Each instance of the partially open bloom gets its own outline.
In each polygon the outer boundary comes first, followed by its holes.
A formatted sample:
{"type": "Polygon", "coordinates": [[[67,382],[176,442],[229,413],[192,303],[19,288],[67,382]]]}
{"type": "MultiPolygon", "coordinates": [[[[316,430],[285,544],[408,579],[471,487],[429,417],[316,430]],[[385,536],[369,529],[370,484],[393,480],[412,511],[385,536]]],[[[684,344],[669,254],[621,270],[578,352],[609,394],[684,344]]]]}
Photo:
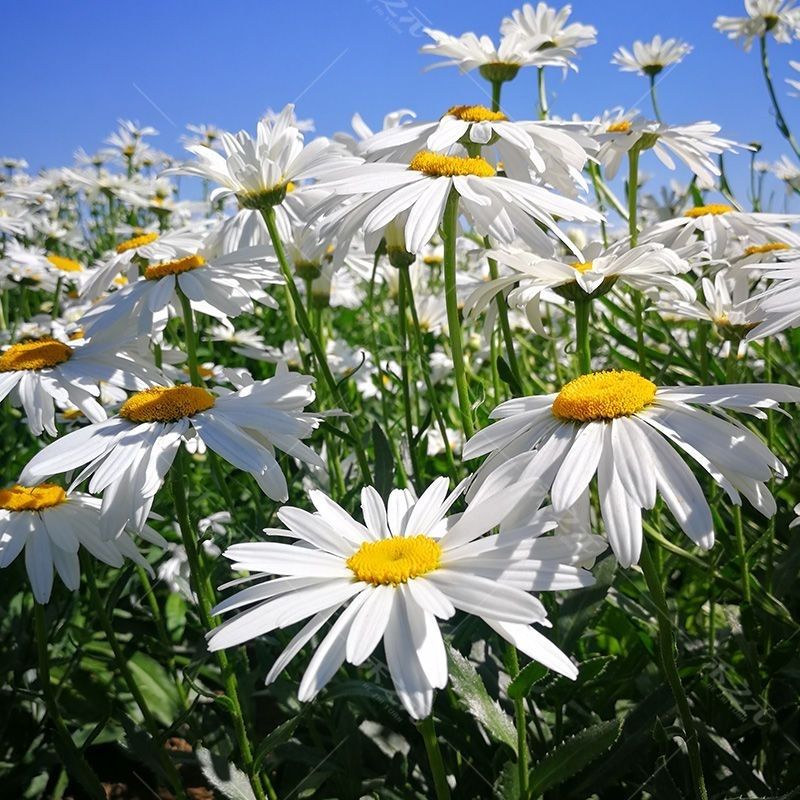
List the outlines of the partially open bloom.
{"type": "Polygon", "coordinates": [[[749,51],[755,39],[771,33],[778,43],[788,44],[794,39],[800,39],[800,8],[796,6],[796,0],[745,0],[745,7],[748,17],[737,17],[719,16],[714,23],[715,28],[733,40],[741,40],[745,51],[749,51]]]}
{"type": "Polygon", "coordinates": [[[638,563],[642,540],[642,509],[652,508],[658,492],[689,539],[707,550],[715,543],[711,511],[698,480],[677,451],[682,451],[706,471],[738,506],[742,494],[767,518],[776,512],[775,502],[766,485],[773,475],[786,476],[786,469],[752,431],[729,417],[726,409],[763,417],[762,408],[775,408],[779,402],[800,402],[800,388],[775,384],[737,384],[706,387],[661,387],[631,370],[588,373],[568,383],[558,393],[513,399],[496,407],[490,416],[499,420],[476,434],[464,447],[463,456],[468,459],[491,453],[478,472],[480,491],[494,493],[520,482],[538,481],[537,488],[529,492],[525,500],[536,509],[548,492],[556,513],[570,508],[586,491],[597,473],[601,514],[612,549],[623,567],[638,563]]]}
{"type": "Polygon", "coordinates": [[[55,407],[75,406],[91,421],[100,422],[108,417],[98,400],[100,396],[99,382],[104,381],[125,389],[140,390],[159,381],[161,376],[152,363],[134,349],[128,354],[119,340],[91,340],[75,339],[64,342],[49,336],[19,341],[0,353],[0,401],[11,393],[13,403],[23,406],[29,428],[34,435],[41,435],[44,430],[53,436],[59,435],[55,423],[55,407]]]}
{"type": "Polygon", "coordinates": [[[633,45],[633,53],[624,47],[620,47],[613,55],[612,62],[625,72],[635,72],[652,77],[658,74],[667,66],[681,62],[686,55],[692,51],[692,46],[673,38],[664,40],[657,34],[650,42],[635,41],[633,45]]]}
{"type": "Polygon", "coordinates": [[[211,651],[227,648],[311,617],[272,666],[266,681],[271,683],[310,640],[341,608],[345,607],[318,646],[299,686],[298,699],[311,701],[345,662],[363,664],[382,640],[393,684],[408,713],[417,720],[430,715],[434,689],[445,687],[448,678],[446,654],[437,619],[450,619],[457,609],[477,616],[522,652],[560,674],[574,679],[578,672],[567,656],[532,626],[549,624],[543,604],[527,592],[576,588],[592,584],[592,575],[579,566],[591,562],[605,547],[598,537],[583,533],[545,537],[540,535],[554,525],[538,522],[496,535],[483,536],[500,522],[528,487],[519,485],[505,494],[503,502],[477,499],[463,515],[446,515],[463,490],[463,485],[448,495],[448,479],[438,478],[417,500],[410,490],[393,490],[386,505],[376,490],[367,486],[361,495],[364,524],[357,521],[321,491],[309,492],[317,514],[286,506],[277,513],[287,529],[266,528],[267,537],[295,539],[296,544],[275,541],[234,544],[224,554],[237,570],[249,570],[258,582],[218,604],[215,613],[250,607],[212,632],[208,639],[211,651]]]}
{"type": "Polygon", "coordinates": [[[24,548],[26,567],[36,602],[47,603],[53,587],[54,568],[68,590],[76,591],[80,584],[79,550],[82,545],[94,558],[114,567],[121,567],[126,557],[153,574],[150,565],[139,551],[131,536],[136,532],[143,540],[163,548],[167,543],[156,531],[145,524],[137,531],[123,529],[114,537],[108,540],[100,536],[101,503],[99,499],[79,492],[67,492],[56,484],[43,483],[32,485],[16,485],[0,490],[0,569],[9,566],[24,548]]]}
{"type": "Polygon", "coordinates": [[[318,418],[302,411],[314,398],[311,377],[285,372],[265,381],[251,382],[234,392],[218,387],[212,392],[202,387],[183,385],[154,387],[134,394],[124,403],[115,417],[70,433],[52,443],[35,455],[25,468],[20,480],[27,485],[85,465],[77,480],[90,478],[89,492],[103,494],[101,528],[107,536],[113,536],[130,523],[141,527],[182,443],[194,437],[234,466],[252,474],[264,492],[273,499],[287,499],[287,483],[273,452],[276,448],[308,463],[319,463],[319,457],[299,440],[309,437],[318,423],[318,418]]]}

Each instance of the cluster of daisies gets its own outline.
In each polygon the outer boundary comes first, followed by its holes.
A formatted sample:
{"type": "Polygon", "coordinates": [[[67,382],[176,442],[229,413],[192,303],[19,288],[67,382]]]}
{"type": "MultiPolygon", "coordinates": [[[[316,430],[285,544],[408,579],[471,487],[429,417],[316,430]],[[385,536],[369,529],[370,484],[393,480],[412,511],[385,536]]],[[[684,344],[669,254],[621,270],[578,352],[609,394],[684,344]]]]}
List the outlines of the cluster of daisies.
{"type": "MultiPolygon", "coordinates": [[[[730,193],[722,157],[748,151],[707,121],[673,125],[659,118],[654,78],[692,52],[688,43],[659,37],[616,51],[613,63],[649,78],[655,117],[617,108],[588,119],[562,119],[550,114],[544,70],[575,71],[578,51],[595,43],[597,31],[542,3],[516,10],[501,24],[501,39],[428,30],[423,52],[488,81],[492,104],[444,104],[439,119],[419,121],[410,109],[389,113],[376,132],[356,114],[351,132],[313,139],[291,105],[258,121],[255,134],[191,126],[187,161],[176,161],[148,144],[156,131],[126,121],[97,154],[78,153],[74,167],[28,175],[23,162],[7,159],[0,189],[1,387],[3,406],[42,446],[0,493],[0,568],[22,554],[36,602],[49,601],[56,574],[70,591],[79,588],[81,550],[115,568],[127,558],[150,571],[154,547],[170,551],[159,571],[171,587],[193,597],[185,552],[158,532],[174,516],[164,482],[210,463],[249,474],[267,500],[277,502],[279,526],[225,549],[240,588],[217,604],[214,614],[235,613],[207,636],[213,651],[303,623],[269,669],[268,683],[318,637],[298,691],[300,700],[313,699],[345,662],[360,666],[381,644],[392,681],[409,715],[424,719],[449,676],[442,624],[460,612],[477,616],[509,644],[554,671],[574,679],[578,667],[541,630],[551,624],[539,594],[591,586],[591,566],[608,547],[623,568],[638,564],[644,547],[643,520],[659,496],[681,530],[702,550],[713,547],[715,534],[706,474],[736,506],[746,501],[767,518],[777,513],[770,485],[788,471],[741,416],[764,419],[768,410],[800,401],[800,388],[783,384],[660,385],[648,371],[643,327],[654,316],[675,323],[671,336],[681,346],[704,325],[715,328],[733,365],[769,338],[800,325],[800,215],[764,211],[759,187],[746,210],[730,193]],[[608,370],[608,347],[591,348],[591,320],[607,302],[630,309],[628,370],[608,370]],[[404,409],[390,433],[401,487],[380,493],[373,484],[370,424],[386,421],[386,408],[404,409]],[[539,70],[538,115],[512,120],[502,106],[502,90],[525,66],[539,70]],[[639,188],[639,167],[654,158],[668,169],[685,168],[692,182],[656,197],[639,188]],[[553,375],[529,376],[519,367],[527,348],[549,348],[558,338],[553,375]],[[200,178],[197,200],[180,199],[175,175],[200,178]],[[443,474],[432,479],[419,469],[421,447],[443,474]],[[627,175],[627,200],[619,197],[617,174],[627,175]],[[360,512],[346,506],[360,490],[360,512]],[[576,369],[565,345],[578,346],[576,369]],[[395,339],[381,345],[387,325],[395,339]]],[[[780,0],[747,0],[745,19],[719,18],[718,29],[743,43],[800,40],[800,10],[780,0]]],[[[787,155],[780,178],[798,193],[798,169],[787,155]]]]}

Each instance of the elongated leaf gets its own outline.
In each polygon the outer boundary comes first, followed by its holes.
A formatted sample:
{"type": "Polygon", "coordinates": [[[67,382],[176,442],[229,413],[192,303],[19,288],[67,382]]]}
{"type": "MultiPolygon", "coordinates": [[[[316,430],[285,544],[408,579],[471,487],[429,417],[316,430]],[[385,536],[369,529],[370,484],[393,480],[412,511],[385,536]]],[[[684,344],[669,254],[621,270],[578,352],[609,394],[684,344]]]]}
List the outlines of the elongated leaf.
{"type": "Polygon", "coordinates": [[[390,445],[383,431],[377,423],[373,423],[372,430],[373,445],[375,453],[375,466],[373,474],[374,486],[383,499],[386,500],[393,486],[394,476],[394,461],[390,445]]]}
{"type": "Polygon", "coordinates": [[[508,686],[507,693],[513,699],[518,699],[526,697],[532,686],[543,679],[548,673],[548,669],[537,662],[533,661],[524,667],[508,686]]]}
{"type": "Polygon", "coordinates": [[[298,725],[305,716],[305,712],[301,712],[278,726],[262,740],[257,749],[254,758],[254,770],[258,770],[264,759],[277,747],[289,741],[298,725]]]}
{"type": "Polygon", "coordinates": [[[562,743],[542,758],[532,771],[530,783],[533,794],[537,795],[561,784],[579,772],[611,747],[619,735],[621,724],[617,719],[598,723],[587,728],[562,743]]]}
{"type": "Polygon", "coordinates": [[[142,652],[138,652],[128,661],[134,679],[139,687],[152,713],[165,725],[171,725],[181,710],[180,699],[178,695],[176,686],[165,669],[154,659],[142,652]]]}
{"type": "Polygon", "coordinates": [[[455,649],[448,645],[449,672],[453,689],[471,715],[484,727],[489,735],[496,741],[507,744],[516,754],[517,748],[516,731],[513,722],[496,701],[491,699],[479,675],[471,663],[455,649]]]}

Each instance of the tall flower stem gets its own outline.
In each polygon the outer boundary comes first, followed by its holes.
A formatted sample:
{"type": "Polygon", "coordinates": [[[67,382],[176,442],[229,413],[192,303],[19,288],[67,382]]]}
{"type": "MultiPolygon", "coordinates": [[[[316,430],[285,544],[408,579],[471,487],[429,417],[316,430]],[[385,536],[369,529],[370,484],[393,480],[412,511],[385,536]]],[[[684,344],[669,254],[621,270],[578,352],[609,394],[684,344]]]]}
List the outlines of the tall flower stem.
{"type": "Polygon", "coordinates": [[[407,307],[408,303],[406,282],[403,274],[407,270],[401,270],[398,282],[398,330],[401,348],[400,359],[402,392],[406,430],[412,474],[417,490],[420,490],[422,477],[420,473],[414,438],[414,431],[413,414],[411,402],[410,379],[408,358],[407,307]]]}
{"type": "Polygon", "coordinates": [[[51,683],[48,644],[48,634],[44,606],[36,602],[35,607],[35,625],[39,678],[46,711],[55,729],[59,752],[69,772],[92,800],[105,800],[106,794],[97,776],[73,741],[60,712],[51,683]]]}
{"type": "Polygon", "coordinates": [[[442,437],[449,473],[454,482],[458,482],[458,473],[447,433],[446,423],[439,402],[439,394],[433,384],[430,369],[430,365],[427,359],[418,315],[416,307],[411,279],[408,268],[402,268],[400,276],[400,283],[405,283],[408,302],[411,312],[417,356],[436,423],[442,437]]]}
{"type": "Polygon", "coordinates": [[[437,800],[450,800],[451,796],[450,789],[446,779],[445,769],[436,733],[432,714],[420,722],[418,726],[423,738],[431,771],[433,775],[435,791],[437,800]]]}
{"type": "Polygon", "coordinates": [[[547,92],[545,82],[545,78],[544,67],[539,67],[537,77],[538,99],[538,110],[539,118],[543,120],[547,119],[549,114],[549,107],[547,97],[547,92]]]}
{"type": "MultiPolygon", "coordinates": [[[[175,463],[170,472],[172,493],[178,523],[189,566],[192,588],[197,598],[197,609],[203,628],[210,632],[215,626],[215,622],[210,613],[215,601],[213,587],[201,558],[190,517],[187,493],[184,477],[185,461],[183,450],[179,449],[175,463]]],[[[217,651],[215,655],[222,674],[228,709],[234,726],[234,734],[240,750],[243,765],[249,777],[252,788],[257,800],[264,800],[265,795],[261,777],[255,769],[252,749],[248,736],[239,695],[238,681],[232,665],[224,651],[217,651]]],[[[270,799],[276,800],[277,796],[271,786],[268,779],[264,776],[270,799]]]]}
{"type": "Polygon", "coordinates": [[[495,112],[500,111],[500,101],[502,86],[502,81],[492,81],[492,103],[491,110],[495,112]]]}
{"type": "Polygon", "coordinates": [[[800,157],[800,146],[790,130],[780,107],[771,77],[767,48],[767,37],[766,32],[761,35],[759,40],[762,70],[775,114],[776,125],[779,131],[787,141],[797,156],[800,157]]]}
{"type": "Polygon", "coordinates": [[[671,619],[663,587],[662,578],[649,550],[647,539],[643,538],[640,564],[651,598],[656,606],[657,614],[659,653],[663,672],[674,697],[685,738],[693,781],[697,800],[707,800],[708,796],[704,778],[698,736],[687,697],[681,681],[676,659],[676,648],[671,619]]]}
{"type": "MultiPolygon", "coordinates": [[[[298,322],[303,334],[309,342],[318,365],[319,372],[333,400],[341,410],[348,412],[343,397],[328,364],[325,351],[312,327],[293,277],[276,223],[275,212],[272,207],[267,207],[262,213],[291,298],[294,304],[298,322]]],[[[364,483],[371,484],[372,479],[368,460],[361,441],[361,431],[353,416],[349,414],[344,417],[363,479],[364,483]]]]}
{"type": "MultiPolygon", "coordinates": [[[[214,590],[197,545],[196,534],[190,518],[187,491],[184,476],[186,464],[183,448],[181,444],[170,472],[173,500],[182,540],[186,552],[192,588],[197,598],[197,607],[201,622],[207,632],[216,626],[210,610],[215,604],[214,590]]],[[[243,764],[248,774],[256,800],[266,800],[261,777],[255,769],[253,755],[245,724],[236,674],[224,651],[219,651],[215,655],[222,674],[227,704],[234,726],[234,732],[241,754],[243,764]]],[[[184,321],[189,370],[192,385],[202,386],[196,350],[196,336],[190,303],[183,293],[179,292],[184,321]]],[[[268,779],[264,776],[270,800],[276,800],[277,796],[268,779]]]]}
{"type": "Polygon", "coordinates": [[[654,114],[658,122],[661,123],[662,119],[657,101],[656,92],[656,86],[655,75],[651,74],[649,76],[649,92],[654,114]]]}
{"type": "Polygon", "coordinates": [[[457,298],[456,283],[456,248],[459,195],[452,188],[444,210],[442,231],[444,242],[444,273],[446,306],[449,335],[462,428],[467,439],[473,435],[474,429],[462,344],[462,335],[457,298]]]}
{"type": "Polygon", "coordinates": [[[578,366],[580,374],[586,374],[591,372],[590,320],[591,318],[591,298],[575,300],[576,342],[576,351],[578,362],[578,366]]]}
{"type": "Polygon", "coordinates": [[[158,752],[158,759],[178,799],[186,797],[178,771],[164,748],[162,738],[155,718],[139,686],[136,682],[130,669],[128,659],[120,644],[104,602],[97,585],[93,560],[87,557],[84,563],[92,604],[113,653],[117,668],[142,715],[145,727],[158,752]]]}
{"type": "MultiPolygon", "coordinates": [[[[514,698],[515,722],[517,734],[518,770],[520,793],[520,798],[526,798],[528,793],[528,756],[527,727],[525,697],[514,698]]],[[[519,660],[517,650],[513,645],[509,645],[507,651],[507,660],[512,680],[519,674],[519,660]]]]}
{"type": "MultiPolygon", "coordinates": [[[[637,206],[638,182],[638,169],[640,150],[640,146],[637,142],[628,153],[629,163],[628,186],[628,220],[630,243],[631,250],[637,246],[638,240],[637,206]]],[[[646,361],[644,335],[643,304],[641,292],[633,291],[633,299],[637,341],[637,352],[640,372],[644,372],[646,367],[646,361]]]]}

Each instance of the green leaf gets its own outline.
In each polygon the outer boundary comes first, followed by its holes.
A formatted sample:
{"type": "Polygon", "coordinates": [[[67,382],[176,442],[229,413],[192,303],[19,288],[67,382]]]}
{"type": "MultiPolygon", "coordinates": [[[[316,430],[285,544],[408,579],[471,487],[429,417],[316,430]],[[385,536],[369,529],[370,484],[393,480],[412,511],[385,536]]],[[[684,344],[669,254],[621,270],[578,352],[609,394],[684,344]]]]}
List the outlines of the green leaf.
{"type": "Polygon", "coordinates": [[[524,667],[510,683],[507,690],[509,697],[516,700],[526,697],[532,686],[544,678],[548,673],[548,669],[537,662],[533,661],[524,667]]]}
{"type": "Polygon", "coordinates": [[[390,445],[384,433],[376,421],[372,427],[372,436],[375,455],[375,468],[373,473],[374,487],[385,501],[394,485],[394,461],[390,445]]]}
{"type": "Polygon", "coordinates": [[[230,800],[256,800],[247,776],[233,764],[223,758],[215,757],[208,749],[201,747],[197,747],[195,752],[203,774],[212,786],[230,800]]]}
{"type": "Polygon", "coordinates": [[[137,652],[129,661],[130,670],[135,681],[142,693],[152,713],[166,726],[170,726],[181,711],[181,705],[176,686],[168,673],[156,660],[142,652],[137,652]]]}
{"type": "Polygon", "coordinates": [[[506,744],[516,753],[517,749],[517,740],[515,727],[511,719],[502,709],[497,702],[491,699],[479,675],[471,663],[455,649],[448,645],[448,660],[452,688],[460,699],[469,713],[481,724],[495,741],[506,744]]]}
{"type": "Polygon", "coordinates": [[[533,795],[538,795],[565,782],[609,749],[618,738],[621,725],[620,721],[615,719],[595,724],[566,740],[544,756],[531,772],[531,788],[533,795]]]}
{"type": "Polygon", "coordinates": [[[510,760],[505,763],[499,776],[494,785],[494,792],[495,796],[504,800],[519,800],[521,793],[518,764],[515,760],[510,760]]]}
{"type": "Polygon", "coordinates": [[[508,385],[514,395],[522,395],[524,392],[515,378],[507,361],[501,356],[497,356],[497,368],[499,377],[508,385]]]}
{"type": "Polygon", "coordinates": [[[255,754],[253,767],[254,771],[259,770],[262,762],[274,749],[290,740],[296,728],[305,715],[305,710],[281,724],[268,734],[257,747],[255,754]]]}

